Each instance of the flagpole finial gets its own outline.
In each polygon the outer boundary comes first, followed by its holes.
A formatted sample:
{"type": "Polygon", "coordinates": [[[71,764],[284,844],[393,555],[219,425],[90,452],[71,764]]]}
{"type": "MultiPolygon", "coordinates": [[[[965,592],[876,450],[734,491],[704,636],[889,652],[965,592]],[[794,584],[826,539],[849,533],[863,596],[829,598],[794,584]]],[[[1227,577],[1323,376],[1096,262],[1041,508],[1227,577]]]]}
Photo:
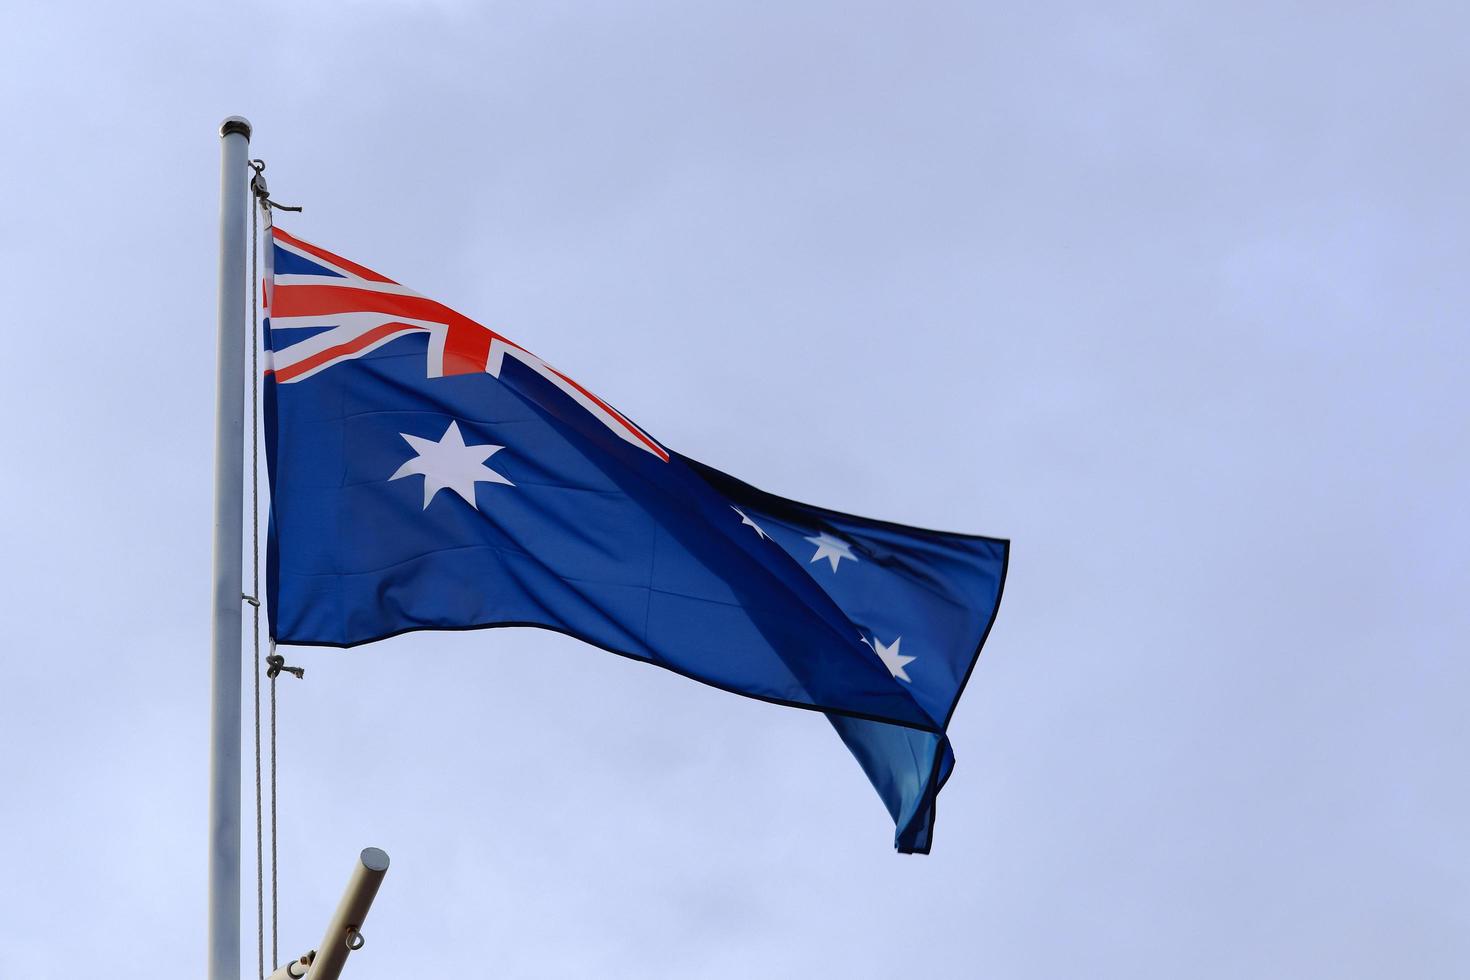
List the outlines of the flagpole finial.
{"type": "Polygon", "coordinates": [[[220,136],[225,137],[237,133],[243,134],[248,141],[252,134],[252,125],[244,116],[232,115],[223,120],[220,127],[220,136]]]}

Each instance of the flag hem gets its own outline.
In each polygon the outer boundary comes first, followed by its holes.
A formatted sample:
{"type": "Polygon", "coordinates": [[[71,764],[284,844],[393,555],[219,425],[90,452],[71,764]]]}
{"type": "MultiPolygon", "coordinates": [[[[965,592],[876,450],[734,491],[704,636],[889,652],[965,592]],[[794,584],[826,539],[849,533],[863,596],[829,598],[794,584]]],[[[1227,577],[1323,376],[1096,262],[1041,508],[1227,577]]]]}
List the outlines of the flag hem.
{"type": "MultiPolygon", "coordinates": [[[[997,619],[1007,580],[1009,567],[1010,543],[1008,539],[988,539],[1003,544],[1002,564],[994,606],[989,620],[976,646],[968,667],[956,693],[954,701],[938,733],[942,738],[938,748],[919,813],[927,810],[928,818],[925,839],[928,843],[923,847],[906,848],[898,846],[899,853],[930,854],[937,817],[937,796],[953,774],[953,766],[948,774],[940,775],[944,754],[941,747],[948,737],[947,730],[997,619]]],[[[899,828],[897,837],[901,839],[908,828],[899,828]]]]}

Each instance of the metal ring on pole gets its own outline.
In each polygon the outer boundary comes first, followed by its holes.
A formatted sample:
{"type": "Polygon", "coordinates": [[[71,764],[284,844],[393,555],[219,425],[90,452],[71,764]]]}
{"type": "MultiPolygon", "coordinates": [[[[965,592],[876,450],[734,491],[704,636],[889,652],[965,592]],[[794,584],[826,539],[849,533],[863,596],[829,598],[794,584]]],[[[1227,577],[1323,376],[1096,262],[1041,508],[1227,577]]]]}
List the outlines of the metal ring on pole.
{"type": "Polygon", "coordinates": [[[348,927],[345,943],[348,949],[352,951],[360,950],[365,944],[365,939],[360,931],[354,927],[348,927]]]}

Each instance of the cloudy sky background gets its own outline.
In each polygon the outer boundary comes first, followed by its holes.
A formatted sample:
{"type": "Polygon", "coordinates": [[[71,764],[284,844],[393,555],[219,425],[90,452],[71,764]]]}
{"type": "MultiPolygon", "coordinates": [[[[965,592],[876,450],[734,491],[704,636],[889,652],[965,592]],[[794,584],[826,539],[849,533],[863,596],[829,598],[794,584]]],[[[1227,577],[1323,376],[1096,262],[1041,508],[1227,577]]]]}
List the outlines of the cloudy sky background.
{"type": "MultiPolygon", "coordinates": [[[[823,718],[737,698],[546,633],[515,631],[405,637],[354,651],[287,651],[308,676],[282,682],[281,954],[315,946],[358,849],[377,844],[394,858],[350,976],[1175,978],[1451,976],[1470,959],[1470,791],[1466,779],[1470,395],[1465,14],[1460,4],[1303,4],[444,3],[18,5],[0,39],[0,255],[6,282],[0,688],[0,977],[196,976],[204,962],[210,548],[219,119],[247,114],[277,198],[308,208],[285,225],[495,326],[604,395],[669,445],[776,493],[870,516],[1015,540],[1002,614],[952,726],[959,767],[942,796],[933,855],[895,856],[887,813],[823,718]]],[[[245,950],[254,967],[253,893],[246,892],[245,950]]]]}

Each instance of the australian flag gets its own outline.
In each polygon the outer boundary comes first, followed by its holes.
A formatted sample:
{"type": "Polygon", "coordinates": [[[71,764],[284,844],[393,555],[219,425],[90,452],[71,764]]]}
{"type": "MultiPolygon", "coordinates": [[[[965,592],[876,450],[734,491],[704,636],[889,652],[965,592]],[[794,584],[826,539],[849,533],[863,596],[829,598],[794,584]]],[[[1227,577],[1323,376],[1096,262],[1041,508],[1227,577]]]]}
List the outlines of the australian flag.
{"type": "Polygon", "coordinates": [[[896,846],[902,852],[929,852],[938,793],[955,764],[945,729],[997,614],[1006,572],[1008,541],[931,531],[848,515],[774,496],[670,450],[589,389],[509,339],[363,266],[273,227],[267,245],[265,423],[271,491],[267,576],[270,635],[280,644],[350,647],[409,631],[524,626],[547,628],[737,694],[825,713],[869,777],[896,823],[896,846]]]}

